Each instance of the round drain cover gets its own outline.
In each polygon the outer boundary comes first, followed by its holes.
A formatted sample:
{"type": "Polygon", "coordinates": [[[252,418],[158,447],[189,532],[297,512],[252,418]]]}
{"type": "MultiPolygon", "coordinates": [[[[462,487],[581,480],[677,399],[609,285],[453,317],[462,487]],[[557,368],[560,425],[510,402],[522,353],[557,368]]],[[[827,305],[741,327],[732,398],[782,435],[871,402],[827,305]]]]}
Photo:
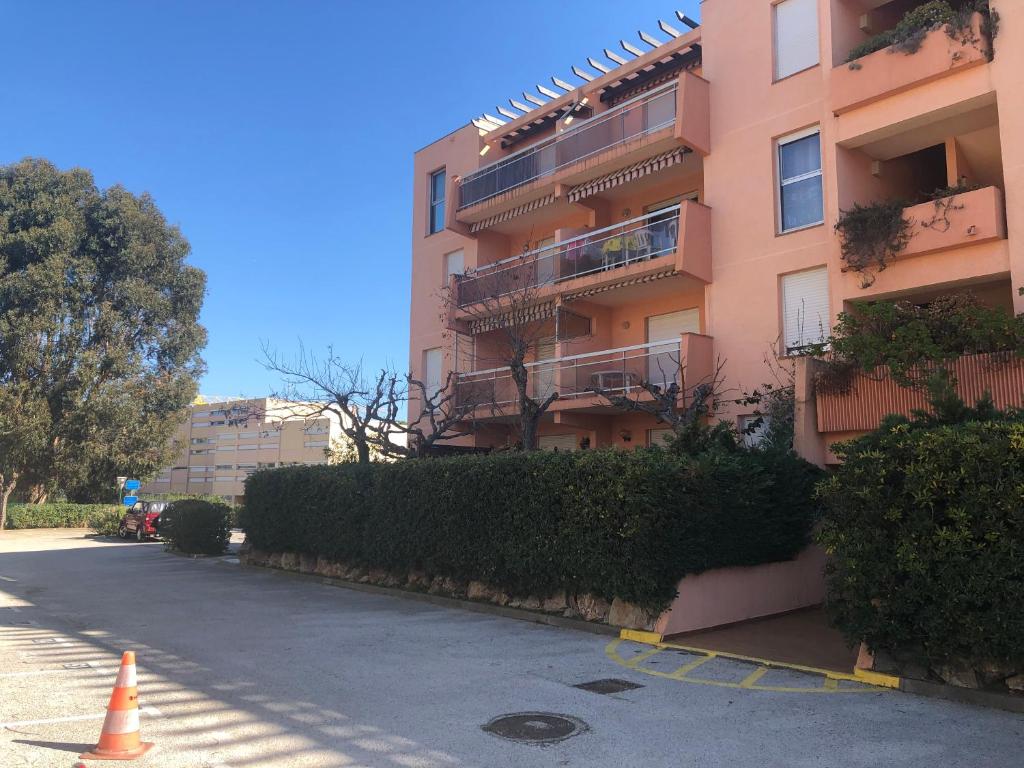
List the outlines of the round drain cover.
{"type": "Polygon", "coordinates": [[[582,720],[562,714],[537,712],[525,712],[498,716],[482,727],[484,731],[503,738],[521,743],[544,744],[561,741],[587,730],[588,726],[582,720]]]}

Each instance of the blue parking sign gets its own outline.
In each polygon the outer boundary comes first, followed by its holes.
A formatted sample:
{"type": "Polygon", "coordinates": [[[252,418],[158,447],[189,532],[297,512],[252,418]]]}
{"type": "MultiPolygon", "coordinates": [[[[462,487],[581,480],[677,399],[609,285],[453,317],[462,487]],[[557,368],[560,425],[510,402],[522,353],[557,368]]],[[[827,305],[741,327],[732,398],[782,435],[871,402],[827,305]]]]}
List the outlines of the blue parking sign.
{"type": "Polygon", "coordinates": [[[131,491],[138,490],[141,486],[141,482],[137,479],[128,479],[125,483],[125,490],[131,491]]]}
{"type": "Polygon", "coordinates": [[[123,504],[127,507],[132,507],[138,500],[138,496],[125,496],[123,500],[123,504]]]}

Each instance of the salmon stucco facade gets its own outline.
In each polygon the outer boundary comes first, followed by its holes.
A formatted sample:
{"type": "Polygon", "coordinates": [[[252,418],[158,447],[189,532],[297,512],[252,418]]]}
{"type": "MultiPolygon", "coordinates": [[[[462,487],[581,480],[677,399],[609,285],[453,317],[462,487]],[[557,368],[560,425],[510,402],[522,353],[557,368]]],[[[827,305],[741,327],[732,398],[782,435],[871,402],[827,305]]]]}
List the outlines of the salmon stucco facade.
{"type": "MultiPolygon", "coordinates": [[[[908,45],[856,55],[855,47],[896,25],[923,2],[899,0],[704,0],[700,26],[680,14],[598,58],[482,116],[415,153],[410,370],[432,386],[442,386],[450,372],[465,392],[487,392],[493,408],[457,441],[468,447],[493,447],[515,442],[513,386],[494,350],[502,318],[482,322],[482,298],[509,277],[531,288],[531,317],[546,330],[536,335],[528,359],[533,395],[559,394],[539,425],[541,447],[562,448],[651,445],[666,434],[653,416],[616,410],[593,390],[629,392],[675,366],[685,391],[720,371],[727,389],[738,394],[772,380],[772,364],[796,368],[800,452],[819,463],[829,463],[828,442],[856,430],[802,402],[800,351],[827,336],[840,312],[858,299],[901,298],[924,304],[939,294],[968,290],[986,303],[1020,313],[1024,306],[1024,146],[1024,3],[992,0],[956,25],[926,28],[908,45]],[[854,204],[904,199],[913,234],[897,259],[868,280],[844,262],[835,223],[854,204]]],[[[751,415],[749,407],[731,405],[720,414],[743,427],[751,415]]]]}

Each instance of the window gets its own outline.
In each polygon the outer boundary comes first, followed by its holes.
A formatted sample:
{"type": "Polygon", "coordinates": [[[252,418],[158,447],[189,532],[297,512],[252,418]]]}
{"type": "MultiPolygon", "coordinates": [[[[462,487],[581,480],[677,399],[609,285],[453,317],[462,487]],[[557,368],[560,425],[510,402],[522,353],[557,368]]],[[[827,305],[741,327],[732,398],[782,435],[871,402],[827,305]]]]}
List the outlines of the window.
{"type": "Polygon", "coordinates": [[[739,417],[739,428],[744,444],[748,447],[755,447],[761,444],[767,435],[770,428],[771,417],[767,415],[744,415],[739,417]]]}
{"type": "Polygon", "coordinates": [[[779,181],[779,231],[783,233],[824,223],[822,184],[822,170],[819,128],[815,128],[779,140],[777,144],[777,174],[779,181]]]}
{"type": "Polygon", "coordinates": [[[579,449],[577,434],[566,434],[564,435],[550,435],[540,436],[538,440],[538,445],[541,450],[556,452],[572,452],[579,449]]]}
{"type": "Polygon", "coordinates": [[[690,309],[670,313],[646,317],[648,346],[647,353],[647,375],[650,381],[661,386],[666,386],[674,382],[679,383],[681,362],[680,355],[681,334],[686,333],[700,333],[699,309],[690,309]]]}
{"type": "Polygon", "coordinates": [[[308,441],[304,442],[304,447],[308,448],[312,448],[327,447],[329,442],[325,440],[323,441],[308,441]]]}
{"type": "Polygon", "coordinates": [[[442,348],[432,348],[424,351],[423,356],[423,370],[424,384],[427,390],[428,396],[432,396],[438,392],[441,388],[442,362],[442,348]]]}
{"type": "Polygon", "coordinates": [[[674,436],[674,431],[670,428],[653,428],[647,430],[647,445],[650,447],[666,447],[671,441],[674,436]]]}
{"type": "Polygon", "coordinates": [[[433,234],[444,230],[445,208],[445,195],[446,175],[445,170],[441,169],[430,175],[429,190],[429,226],[428,233],[433,234]]]}
{"type": "Polygon", "coordinates": [[[823,342],[831,328],[829,305],[828,276],[826,266],[782,276],[781,284],[783,316],[782,320],[783,328],[784,353],[788,355],[799,354],[809,345],[823,342]]]}
{"type": "Polygon", "coordinates": [[[463,250],[459,250],[446,254],[444,258],[444,286],[449,286],[452,275],[460,275],[465,272],[464,259],[464,254],[463,250]]]}
{"type": "Polygon", "coordinates": [[[783,0],[774,6],[774,39],[775,79],[778,80],[814,66],[819,63],[819,54],[817,0],[783,0]]]}
{"type": "Polygon", "coordinates": [[[225,464],[227,465],[216,465],[216,470],[221,471],[234,469],[234,466],[230,464],[225,464]]]}

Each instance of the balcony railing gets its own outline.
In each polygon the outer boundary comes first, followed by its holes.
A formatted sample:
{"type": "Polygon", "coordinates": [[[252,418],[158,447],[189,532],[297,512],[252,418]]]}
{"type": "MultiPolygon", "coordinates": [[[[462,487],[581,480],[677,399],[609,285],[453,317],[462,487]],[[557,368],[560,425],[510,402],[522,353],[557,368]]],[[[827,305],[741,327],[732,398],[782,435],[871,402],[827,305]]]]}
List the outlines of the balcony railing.
{"type": "Polygon", "coordinates": [[[571,164],[641,136],[649,134],[673,124],[676,117],[676,93],[677,83],[673,82],[615,107],[556,135],[479,169],[463,177],[459,186],[459,209],[482,202],[502,193],[553,173],[571,164]]]}
{"type": "Polygon", "coordinates": [[[634,219],[568,239],[525,254],[487,265],[458,279],[457,294],[459,307],[491,299],[496,299],[519,290],[537,287],[614,269],[676,252],[679,235],[680,204],[634,219]]]}
{"type": "MultiPolygon", "coordinates": [[[[674,381],[681,383],[682,339],[674,339],[527,363],[528,383],[533,399],[542,400],[557,391],[560,399],[581,398],[602,391],[620,394],[638,392],[643,381],[666,385],[674,381]]],[[[458,374],[458,400],[464,404],[503,407],[515,405],[519,399],[509,368],[505,367],[458,374]]]]}

